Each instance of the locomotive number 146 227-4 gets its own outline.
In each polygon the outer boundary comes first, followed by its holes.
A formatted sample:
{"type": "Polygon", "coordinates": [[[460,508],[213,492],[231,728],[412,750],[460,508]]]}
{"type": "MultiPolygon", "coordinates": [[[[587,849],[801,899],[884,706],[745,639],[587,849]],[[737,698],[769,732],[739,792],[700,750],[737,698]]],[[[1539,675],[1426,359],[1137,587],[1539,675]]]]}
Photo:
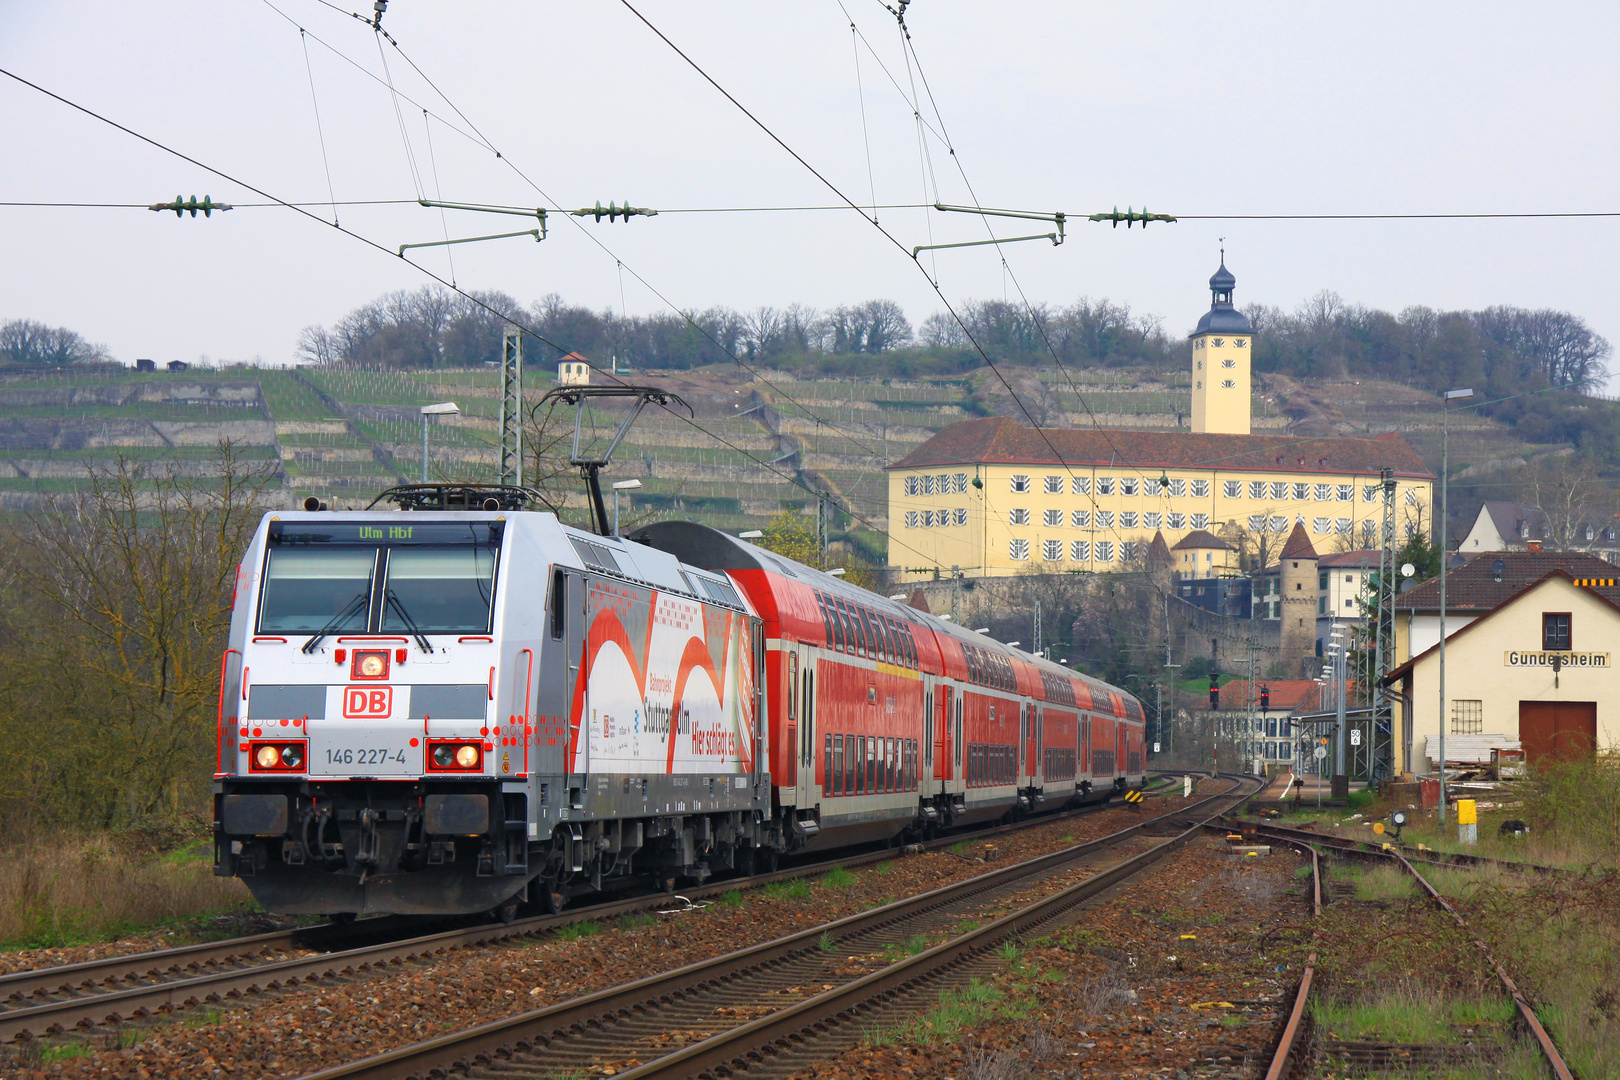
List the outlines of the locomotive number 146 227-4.
{"type": "Polygon", "coordinates": [[[326,762],[330,765],[359,765],[406,764],[404,751],[399,749],[375,748],[327,748],[326,753],[326,762]]]}

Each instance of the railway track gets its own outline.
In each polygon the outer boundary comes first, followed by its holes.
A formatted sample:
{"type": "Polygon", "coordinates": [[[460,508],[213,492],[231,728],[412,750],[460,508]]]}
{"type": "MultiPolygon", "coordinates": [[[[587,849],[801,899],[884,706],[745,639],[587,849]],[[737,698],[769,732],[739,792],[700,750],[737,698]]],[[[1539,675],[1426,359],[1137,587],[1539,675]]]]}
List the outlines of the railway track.
{"type": "MultiPolygon", "coordinates": [[[[558,914],[498,923],[481,923],[425,934],[410,933],[423,919],[373,918],[344,926],[329,924],[0,975],[0,1041],[27,1039],[290,987],[387,968],[449,952],[535,935],[577,922],[638,912],[669,903],[667,894],[657,893],[587,905],[558,914]],[[356,939],[379,939],[356,945],[356,939]]],[[[710,883],[681,893],[693,899],[819,872],[836,863],[850,868],[894,857],[895,851],[887,849],[797,865],[774,873],[710,883]]],[[[966,831],[927,842],[922,847],[931,849],[1094,813],[1116,804],[1104,802],[1030,818],[1018,823],[966,831]]]]}
{"type": "MultiPolygon", "coordinates": [[[[1474,1051],[1452,1046],[1405,1046],[1378,1043],[1342,1042],[1334,1044],[1334,1054],[1351,1067],[1365,1071],[1427,1068],[1438,1071],[1451,1066],[1464,1066],[1477,1063],[1474,1051]]],[[[1264,1080],[1291,1080],[1301,1077],[1315,1051],[1313,1026],[1309,1016],[1309,1000],[1315,983],[1317,954],[1311,952],[1264,1080]]],[[[1470,935],[1471,943],[1479,949],[1517,1011],[1520,1023],[1530,1033],[1555,1080],[1576,1080],[1559,1050],[1513,979],[1480,938],[1470,935]]],[[[1370,861],[1385,860],[1396,862],[1415,880],[1421,890],[1467,934],[1467,925],[1462,916],[1430,883],[1405,854],[1338,838],[1341,842],[1324,844],[1341,853],[1370,861]]],[[[1322,895],[1320,857],[1314,843],[1327,839],[1309,831],[1244,822],[1245,835],[1268,836],[1310,852],[1313,869],[1313,916],[1321,916],[1322,895]]],[[[1496,865],[1531,871],[1556,871],[1552,868],[1465,855],[1466,864],[1439,860],[1432,865],[1496,865]]]]}
{"type": "MultiPolygon", "coordinates": [[[[1300,843],[1319,844],[1338,850],[1384,854],[1384,844],[1263,821],[1229,817],[1222,820],[1223,825],[1246,835],[1263,834],[1300,843]]],[[[1426,848],[1419,852],[1397,846],[1411,863],[1444,867],[1490,867],[1515,872],[1553,875],[1571,873],[1564,868],[1511,860],[1504,860],[1464,853],[1444,852],[1426,848]]]]}
{"type": "Polygon", "coordinates": [[[622,1080],[722,1075],[781,1076],[847,1048],[881,1015],[886,1020],[932,1007],[938,991],[997,965],[1002,946],[1062,921],[1090,898],[1147,867],[1197,833],[1201,823],[1178,820],[1217,812],[1258,792],[1261,786],[1247,778],[1233,778],[1233,787],[1114,834],[727,955],[309,1075],[305,1080],[391,1080],[465,1074],[487,1077],[577,1073],[607,1065],[622,1080]],[[1102,868],[1094,863],[1128,840],[1145,848],[1102,868]],[[1047,893],[1031,902],[1024,894],[1044,887],[1047,893]]]}

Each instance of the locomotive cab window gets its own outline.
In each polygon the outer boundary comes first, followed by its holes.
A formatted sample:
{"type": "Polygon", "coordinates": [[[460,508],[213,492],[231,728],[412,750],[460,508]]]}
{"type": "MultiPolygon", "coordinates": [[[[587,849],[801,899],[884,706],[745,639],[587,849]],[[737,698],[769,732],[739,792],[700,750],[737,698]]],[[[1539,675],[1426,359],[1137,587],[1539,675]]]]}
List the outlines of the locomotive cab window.
{"type": "Polygon", "coordinates": [[[379,628],[384,633],[483,633],[489,629],[496,551],[490,547],[468,546],[454,547],[422,547],[394,549],[387,554],[386,587],[379,628]]]}
{"type": "Polygon", "coordinates": [[[337,633],[366,631],[369,622],[371,594],[377,556],[375,549],[328,550],[272,547],[268,556],[259,627],[261,633],[318,632],[337,633]]]}

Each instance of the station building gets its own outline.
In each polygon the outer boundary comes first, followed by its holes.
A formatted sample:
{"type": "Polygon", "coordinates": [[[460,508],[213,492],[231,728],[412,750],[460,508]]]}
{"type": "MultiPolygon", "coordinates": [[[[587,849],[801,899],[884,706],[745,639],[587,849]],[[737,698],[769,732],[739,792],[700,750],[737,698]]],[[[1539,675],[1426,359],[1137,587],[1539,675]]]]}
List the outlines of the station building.
{"type": "Polygon", "coordinates": [[[1251,433],[1251,325],[1231,303],[1236,280],[1223,265],[1210,280],[1212,303],[1192,335],[1192,431],[1180,432],[1026,427],[1004,416],[950,424],[889,468],[889,566],[908,581],[947,573],[995,577],[1023,572],[1114,571],[1139,567],[1153,537],[1159,532],[1173,549],[1197,531],[1211,534],[1259,565],[1274,562],[1286,536],[1301,526],[1323,551],[1370,545],[1383,517],[1379,472],[1389,468],[1395,476],[1398,527],[1406,536],[1428,531],[1435,478],[1399,433],[1366,438],[1311,438],[1251,433]]]}
{"type": "Polygon", "coordinates": [[[1620,567],[1586,553],[1527,552],[1484,553],[1447,572],[1446,699],[1440,700],[1438,579],[1432,579],[1397,598],[1396,656],[1404,659],[1384,680],[1397,694],[1398,747],[1404,747],[1406,770],[1426,773],[1438,767],[1440,723],[1446,723],[1447,762],[1488,762],[1491,747],[1522,748],[1528,764],[1589,755],[1597,748],[1620,745],[1620,567]]]}

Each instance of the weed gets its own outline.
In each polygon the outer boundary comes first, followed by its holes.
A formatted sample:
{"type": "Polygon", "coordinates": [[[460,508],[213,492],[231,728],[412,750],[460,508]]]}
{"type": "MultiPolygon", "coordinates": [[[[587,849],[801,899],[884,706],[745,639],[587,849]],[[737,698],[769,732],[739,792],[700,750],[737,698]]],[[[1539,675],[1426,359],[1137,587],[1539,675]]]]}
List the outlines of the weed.
{"type": "Polygon", "coordinates": [[[601,925],[594,921],[587,920],[558,928],[554,933],[556,939],[564,941],[574,941],[599,934],[601,930],[601,925]]]}
{"type": "Polygon", "coordinates": [[[1307,863],[1295,869],[1292,876],[1297,879],[1308,879],[1312,876],[1313,870],[1311,863],[1307,863]]]}
{"type": "Polygon", "coordinates": [[[979,928],[983,924],[976,920],[969,919],[959,923],[955,929],[955,933],[958,935],[969,933],[979,928]]]}
{"type": "Polygon", "coordinates": [[[1005,963],[1016,964],[1022,957],[1025,950],[1016,940],[1009,940],[1003,944],[999,950],[999,956],[1005,963]]]}
{"type": "Polygon", "coordinates": [[[740,889],[731,889],[723,893],[720,897],[718,901],[719,906],[726,907],[740,907],[745,903],[744,894],[740,889]]]}
{"type": "Polygon", "coordinates": [[[40,1058],[41,1064],[51,1064],[75,1058],[89,1056],[92,1052],[87,1043],[81,1040],[74,1040],[68,1042],[44,1048],[41,1053],[40,1058]]]}
{"type": "Polygon", "coordinates": [[[811,888],[808,882],[802,878],[796,878],[789,881],[783,881],[773,882],[765,886],[765,895],[769,898],[775,900],[802,900],[811,898],[811,888]]]}
{"type": "Polygon", "coordinates": [[[187,1017],[183,1022],[185,1027],[197,1028],[219,1024],[223,1019],[223,1013],[219,1009],[206,1008],[198,1013],[187,1017]]]}
{"type": "Polygon", "coordinates": [[[836,865],[823,876],[819,883],[832,888],[847,888],[855,884],[857,880],[856,876],[848,870],[840,865],[836,865]]]}
{"type": "Polygon", "coordinates": [[[152,1033],[144,1028],[127,1028],[118,1031],[116,1039],[116,1048],[121,1049],[127,1049],[137,1046],[152,1033]]]}
{"type": "Polygon", "coordinates": [[[1221,1026],[1234,1028],[1245,1026],[1246,1020],[1242,1017],[1232,1013],[1228,1012],[1222,1014],[1220,1018],[1221,1026]]]}
{"type": "Polygon", "coordinates": [[[1061,842],[1070,843],[1075,842],[1075,837],[1071,834],[1066,834],[1060,837],[1061,842]]]}
{"type": "Polygon", "coordinates": [[[908,956],[917,955],[930,947],[930,941],[924,935],[914,935],[903,943],[886,945],[883,952],[884,958],[891,963],[908,956]]]}
{"type": "Polygon", "coordinates": [[[886,860],[877,864],[875,868],[875,872],[880,875],[887,875],[893,872],[895,863],[890,860],[886,860]]]}
{"type": "Polygon", "coordinates": [[[644,912],[625,915],[618,920],[618,928],[622,931],[631,931],[657,924],[657,916],[644,912]]]}
{"type": "Polygon", "coordinates": [[[1463,1041],[1463,1030],[1490,1024],[1508,1025],[1516,1015],[1512,1002],[1506,999],[1487,1000],[1449,997],[1408,987],[1398,986],[1383,989],[1364,999],[1351,1002],[1313,1001],[1312,1008],[1317,1024],[1326,1026],[1340,1039],[1416,1044],[1433,1044],[1463,1041]]]}
{"type": "Polygon", "coordinates": [[[896,1043],[931,1045],[952,1039],[965,1030],[995,1019],[1019,1017],[1028,1012],[1031,1005],[1024,999],[1010,998],[999,988],[976,979],[963,988],[943,991],[933,1008],[892,1029],[874,1028],[867,1033],[866,1040],[869,1045],[888,1045],[896,1043]]]}
{"type": "Polygon", "coordinates": [[[951,845],[948,850],[959,855],[968,855],[972,845],[970,841],[964,840],[951,845]]]}
{"type": "Polygon", "coordinates": [[[836,947],[836,940],[830,931],[824,931],[820,936],[818,940],[818,948],[824,952],[832,952],[836,947]]]}

